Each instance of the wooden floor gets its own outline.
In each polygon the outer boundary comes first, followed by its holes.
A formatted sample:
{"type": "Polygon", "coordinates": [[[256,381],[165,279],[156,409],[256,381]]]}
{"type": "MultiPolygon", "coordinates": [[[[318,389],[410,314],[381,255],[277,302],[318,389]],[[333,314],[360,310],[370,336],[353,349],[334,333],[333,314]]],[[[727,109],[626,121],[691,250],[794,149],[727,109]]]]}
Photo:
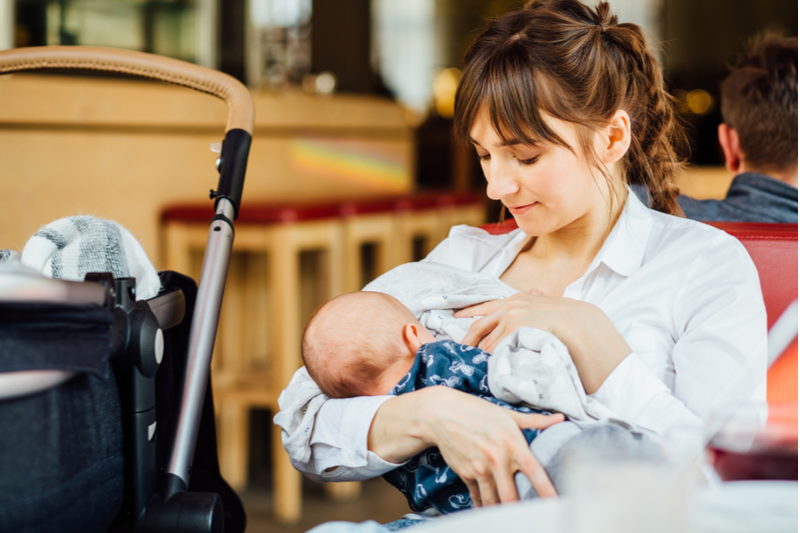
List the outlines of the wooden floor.
{"type": "Polygon", "coordinates": [[[272,517],[271,506],[271,492],[265,487],[252,487],[240,494],[247,513],[247,533],[302,533],[322,523],[337,520],[360,522],[368,520],[374,520],[380,523],[386,523],[400,518],[409,511],[405,497],[381,478],[378,478],[364,482],[362,494],[357,501],[341,503],[329,501],[324,497],[321,485],[305,480],[302,519],[298,524],[286,525],[276,523],[272,517]]]}

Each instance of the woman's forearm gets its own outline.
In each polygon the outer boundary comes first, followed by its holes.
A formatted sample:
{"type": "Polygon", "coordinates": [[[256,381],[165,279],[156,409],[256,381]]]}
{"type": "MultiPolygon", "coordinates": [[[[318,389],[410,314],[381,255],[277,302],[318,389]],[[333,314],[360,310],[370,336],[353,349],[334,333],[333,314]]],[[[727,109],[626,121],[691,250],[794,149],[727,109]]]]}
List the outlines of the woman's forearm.
{"type": "Polygon", "coordinates": [[[606,314],[596,306],[577,301],[575,312],[569,314],[569,318],[565,321],[563,335],[556,331],[556,335],[567,346],[585,389],[588,394],[596,392],[611,373],[632,351],[606,314]]]}
{"type": "Polygon", "coordinates": [[[430,412],[431,406],[437,401],[435,397],[439,391],[439,387],[430,387],[389,399],[379,408],[373,420],[368,437],[368,449],[387,461],[397,463],[403,462],[433,445],[426,429],[426,425],[421,415],[426,412],[430,412]]]}

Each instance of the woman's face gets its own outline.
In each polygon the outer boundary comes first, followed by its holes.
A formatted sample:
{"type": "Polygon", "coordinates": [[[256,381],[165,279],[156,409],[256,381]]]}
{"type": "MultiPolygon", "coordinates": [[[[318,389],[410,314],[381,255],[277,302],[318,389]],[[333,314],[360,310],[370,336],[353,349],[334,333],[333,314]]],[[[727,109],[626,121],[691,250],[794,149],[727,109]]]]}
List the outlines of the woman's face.
{"type": "Polygon", "coordinates": [[[607,181],[598,170],[590,165],[581,150],[577,133],[572,124],[548,116],[544,117],[549,127],[570,145],[575,151],[546,142],[533,145],[515,144],[504,144],[493,128],[485,106],[479,113],[470,131],[470,138],[477,152],[487,183],[487,196],[503,203],[525,233],[534,237],[565,231],[592,232],[607,228],[609,217],[609,189],[607,181]]]}

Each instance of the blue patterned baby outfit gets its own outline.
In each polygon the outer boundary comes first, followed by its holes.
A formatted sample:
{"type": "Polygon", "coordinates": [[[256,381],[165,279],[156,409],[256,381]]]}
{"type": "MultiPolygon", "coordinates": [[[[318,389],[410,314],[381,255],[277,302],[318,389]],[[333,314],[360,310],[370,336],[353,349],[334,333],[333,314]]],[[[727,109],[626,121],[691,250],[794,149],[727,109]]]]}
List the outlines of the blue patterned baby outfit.
{"type": "MultiPolygon", "coordinates": [[[[436,385],[442,385],[476,395],[503,407],[527,413],[549,413],[507,403],[492,396],[488,384],[488,363],[489,353],[477,348],[445,340],[423,345],[418,351],[411,371],[391,390],[390,394],[397,395],[436,385]]],[[[473,507],[469,492],[465,484],[446,464],[438,448],[432,447],[413,457],[408,463],[383,475],[386,480],[401,491],[406,497],[412,510],[419,512],[432,507],[443,513],[448,513],[473,507]]],[[[540,430],[524,428],[523,433],[529,444],[540,430]]]]}

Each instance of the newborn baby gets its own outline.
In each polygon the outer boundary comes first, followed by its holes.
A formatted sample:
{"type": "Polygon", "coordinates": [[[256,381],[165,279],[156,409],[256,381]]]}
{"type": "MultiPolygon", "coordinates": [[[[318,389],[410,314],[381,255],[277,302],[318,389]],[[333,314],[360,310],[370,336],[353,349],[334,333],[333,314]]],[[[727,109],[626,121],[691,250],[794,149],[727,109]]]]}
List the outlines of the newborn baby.
{"type": "MultiPolygon", "coordinates": [[[[488,362],[490,354],[480,349],[448,340],[437,341],[404,305],[392,296],[376,292],[361,291],[340,296],[325,304],[312,316],[303,335],[302,352],[307,371],[323,392],[334,398],[407,393],[426,386],[443,385],[476,395],[504,407],[528,413],[550,413],[518,405],[513,405],[493,397],[488,386],[488,362]]],[[[384,474],[384,478],[404,493],[414,512],[432,507],[445,514],[473,506],[467,487],[447,465],[436,448],[430,448],[396,469],[384,474]]],[[[571,423],[554,425],[544,431],[540,450],[532,449],[559,490],[563,455],[571,448],[585,445],[588,438],[591,445],[609,444],[617,449],[624,448],[637,453],[641,446],[653,446],[639,434],[609,423],[586,431],[571,423]]],[[[526,477],[519,472],[515,478],[520,498],[536,496],[526,477]]],[[[523,432],[529,444],[543,431],[524,428],[523,432]]]]}
{"type": "MultiPolygon", "coordinates": [[[[487,375],[489,354],[482,350],[448,340],[436,341],[405,306],[393,297],[382,293],[362,291],[339,296],[321,307],[311,318],[303,335],[302,354],[308,372],[321,389],[332,398],[406,393],[425,386],[442,385],[478,395],[492,402],[527,413],[538,412],[522,406],[514,406],[490,396],[487,375]]],[[[467,487],[447,465],[436,448],[430,448],[396,469],[385,474],[384,478],[405,494],[413,511],[420,511],[433,507],[444,514],[473,506],[467,487]]],[[[540,430],[526,428],[523,432],[529,444],[540,430]]]]}

